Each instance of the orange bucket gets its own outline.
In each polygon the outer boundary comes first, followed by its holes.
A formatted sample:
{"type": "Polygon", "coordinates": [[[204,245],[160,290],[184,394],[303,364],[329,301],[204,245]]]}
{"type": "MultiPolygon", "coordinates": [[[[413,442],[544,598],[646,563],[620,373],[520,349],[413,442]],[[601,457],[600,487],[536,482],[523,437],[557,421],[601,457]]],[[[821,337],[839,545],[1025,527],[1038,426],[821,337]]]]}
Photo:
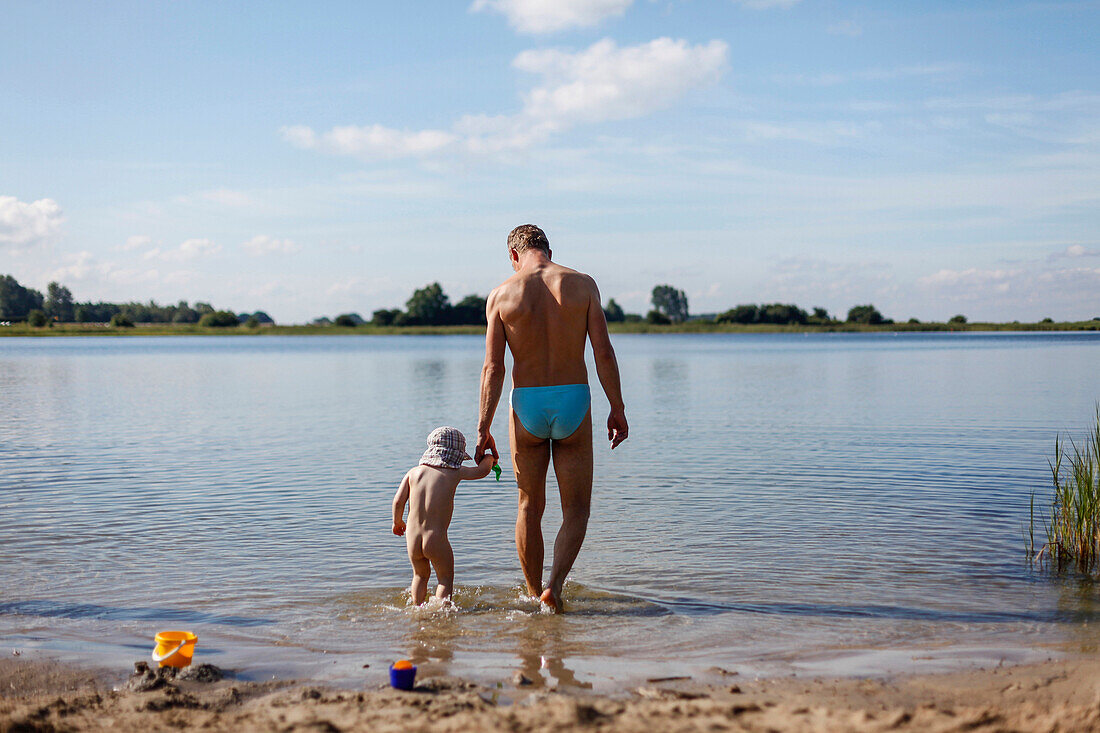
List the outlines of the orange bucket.
{"type": "Polygon", "coordinates": [[[167,666],[181,668],[190,666],[197,638],[195,634],[185,631],[161,631],[154,636],[157,644],[152,654],[152,660],[162,667],[167,666]]]}

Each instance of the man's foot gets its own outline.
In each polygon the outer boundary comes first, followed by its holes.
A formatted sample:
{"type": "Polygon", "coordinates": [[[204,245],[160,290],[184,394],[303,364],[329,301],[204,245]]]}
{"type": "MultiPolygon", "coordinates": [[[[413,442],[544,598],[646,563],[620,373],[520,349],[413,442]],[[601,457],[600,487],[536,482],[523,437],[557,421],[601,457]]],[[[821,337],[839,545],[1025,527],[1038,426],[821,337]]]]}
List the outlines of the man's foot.
{"type": "Polygon", "coordinates": [[[545,604],[555,613],[561,613],[560,601],[559,597],[553,593],[552,588],[546,588],[539,598],[540,602],[545,604]]]}

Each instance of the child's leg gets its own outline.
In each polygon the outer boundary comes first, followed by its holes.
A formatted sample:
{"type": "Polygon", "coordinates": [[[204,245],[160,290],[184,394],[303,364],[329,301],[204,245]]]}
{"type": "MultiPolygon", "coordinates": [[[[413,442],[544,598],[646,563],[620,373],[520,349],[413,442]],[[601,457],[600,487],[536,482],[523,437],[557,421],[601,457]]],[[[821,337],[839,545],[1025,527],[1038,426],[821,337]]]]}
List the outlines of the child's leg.
{"type": "Polygon", "coordinates": [[[448,539],[445,535],[434,534],[424,540],[424,552],[430,561],[435,570],[438,583],[435,597],[442,599],[449,599],[452,594],[453,587],[454,566],[453,551],[448,539]]]}
{"type": "Polygon", "coordinates": [[[407,544],[410,562],[413,568],[414,574],[410,590],[414,604],[419,605],[424,602],[430,577],[431,567],[428,559],[424,554],[419,543],[411,540],[407,544]]]}
{"type": "Polygon", "coordinates": [[[414,572],[411,588],[411,593],[414,604],[418,605],[422,604],[425,600],[431,569],[429,561],[425,558],[412,561],[414,572]]]}

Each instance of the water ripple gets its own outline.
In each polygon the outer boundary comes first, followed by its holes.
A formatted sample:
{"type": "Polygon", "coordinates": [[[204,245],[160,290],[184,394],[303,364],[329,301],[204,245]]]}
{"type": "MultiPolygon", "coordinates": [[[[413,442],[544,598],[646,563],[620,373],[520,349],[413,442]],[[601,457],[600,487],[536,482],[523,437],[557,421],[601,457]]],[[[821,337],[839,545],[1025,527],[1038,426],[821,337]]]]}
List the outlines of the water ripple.
{"type": "MultiPolygon", "coordinates": [[[[437,651],[561,652],[655,659],[686,649],[733,658],[841,644],[891,645],[961,637],[1071,639],[1090,645],[1100,602],[1086,580],[1039,575],[1024,562],[1023,539],[1029,496],[1047,489],[1047,459],[1058,431],[1082,431],[1100,394],[1094,374],[1100,347],[1098,334],[677,336],[616,336],[632,438],[612,454],[597,438],[589,535],[571,580],[572,615],[547,618],[518,597],[519,572],[513,541],[516,495],[502,409],[493,429],[504,452],[505,480],[461,485],[451,528],[462,612],[445,620],[410,616],[399,599],[378,603],[410,579],[404,543],[389,532],[389,504],[402,473],[415,462],[430,429],[452,423],[473,434],[483,341],[476,337],[374,338],[0,339],[0,573],[5,589],[0,634],[17,636],[47,619],[75,635],[168,622],[242,629],[256,642],[325,650],[338,638],[388,652],[423,643],[437,651]]],[[[561,515],[552,497],[543,523],[549,549],[561,515]]],[[[594,423],[600,423],[608,404],[594,389],[594,423]]]]}

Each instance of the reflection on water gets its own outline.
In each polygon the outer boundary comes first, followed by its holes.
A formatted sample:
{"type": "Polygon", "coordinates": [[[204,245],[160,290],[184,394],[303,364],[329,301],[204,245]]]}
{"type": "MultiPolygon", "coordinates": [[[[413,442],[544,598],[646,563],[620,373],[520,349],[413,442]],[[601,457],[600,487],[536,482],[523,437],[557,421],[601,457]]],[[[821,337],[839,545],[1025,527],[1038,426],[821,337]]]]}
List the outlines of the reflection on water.
{"type": "Polygon", "coordinates": [[[259,626],[275,623],[270,619],[224,615],[179,608],[136,608],[114,607],[85,603],[76,603],[42,600],[27,600],[0,604],[0,615],[15,615],[51,618],[86,619],[129,621],[137,620],[194,624],[213,624],[244,627],[259,626]]]}
{"type": "Polygon", "coordinates": [[[405,656],[419,666],[423,666],[426,672],[431,672],[427,665],[431,662],[446,663],[454,660],[454,641],[463,634],[462,627],[455,614],[444,611],[438,611],[425,618],[420,618],[415,628],[405,640],[409,650],[405,656]]]}
{"type": "Polygon", "coordinates": [[[517,619],[517,625],[512,631],[517,644],[514,654],[519,661],[518,671],[531,681],[532,685],[537,688],[562,689],[566,688],[583,689],[592,689],[592,683],[578,679],[576,671],[567,666],[566,659],[569,650],[561,637],[563,630],[559,625],[543,623],[541,619],[527,618],[517,619]]]}
{"type": "Polygon", "coordinates": [[[1096,621],[1100,616],[1100,583],[1097,578],[1074,573],[1065,578],[1044,578],[1043,581],[1052,581],[1059,589],[1058,608],[1060,613],[1073,618],[1077,622],[1068,624],[1070,646],[1076,651],[1087,654],[1094,654],[1100,650],[1100,636],[1096,631],[1096,621]]]}
{"type": "Polygon", "coordinates": [[[567,658],[585,650],[572,639],[572,625],[596,618],[614,624],[615,620],[641,616],[667,616],[672,612],[653,602],[598,590],[569,582],[569,617],[557,617],[544,605],[525,595],[523,586],[475,586],[458,588],[451,603],[432,598],[419,607],[412,606],[408,589],[380,589],[358,593],[332,600],[342,608],[339,618],[353,622],[363,619],[386,619],[404,654],[428,675],[444,673],[457,654],[493,647],[510,654],[516,661],[514,671],[526,676],[534,687],[592,689],[592,683],[578,678],[575,670],[568,667],[567,658]]]}
{"type": "MultiPolygon", "coordinates": [[[[201,647],[246,670],[284,669],[348,680],[404,655],[431,672],[523,673],[537,685],[583,688],[652,673],[654,677],[718,666],[789,664],[826,650],[944,645],[1096,648],[1100,600],[1091,581],[1032,572],[1022,560],[1029,494],[1048,483],[1046,460],[1058,430],[1080,430],[1093,417],[1100,338],[1095,334],[981,335],[869,335],[615,337],[633,437],[613,453],[597,448],[591,529],[567,590],[568,615],[553,617],[523,597],[513,538],[516,500],[502,409],[493,430],[504,453],[505,480],[462,484],[451,530],[458,589],[453,610],[408,608],[406,544],[389,532],[389,504],[401,474],[417,461],[430,429],[450,423],[473,435],[483,343],[478,337],[0,339],[0,638],[13,644],[131,653],[164,626],[186,626],[200,633],[201,647]]],[[[552,500],[543,529],[552,534],[561,516],[552,500]]],[[[594,389],[595,425],[608,407],[594,389]]]]}

